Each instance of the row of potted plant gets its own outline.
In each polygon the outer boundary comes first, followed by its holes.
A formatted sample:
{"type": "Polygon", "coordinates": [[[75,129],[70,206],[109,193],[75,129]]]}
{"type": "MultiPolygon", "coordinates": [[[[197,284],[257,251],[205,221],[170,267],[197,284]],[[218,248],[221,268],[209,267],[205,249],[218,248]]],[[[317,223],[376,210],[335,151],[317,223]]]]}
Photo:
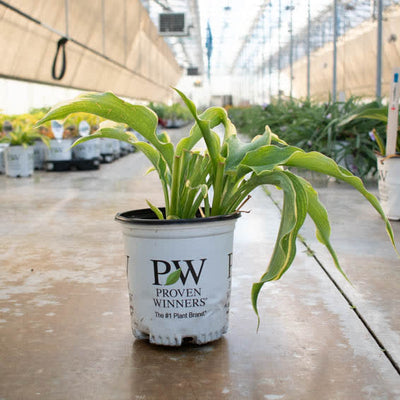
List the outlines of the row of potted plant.
{"type": "MultiPolygon", "coordinates": [[[[81,121],[86,121],[90,127],[90,134],[96,131],[99,125],[105,118],[82,112],[67,117],[63,122],[63,130],[56,138],[50,122],[43,123],[38,129],[33,128],[34,123],[40,119],[49,111],[47,107],[32,109],[27,113],[15,115],[0,114],[0,173],[5,173],[10,176],[31,176],[34,169],[63,170],[76,169],[89,169],[98,168],[101,162],[109,163],[135,150],[132,145],[114,140],[107,139],[80,146],[71,151],[72,142],[80,136],[79,128],[81,121]],[[11,155],[17,145],[24,137],[23,149],[19,150],[24,156],[11,155]],[[6,163],[6,153],[5,148],[9,145],[14,148],[8,152],[14,161],[6,163]],[[9,133],[13,129],[13,135],[20,135],[18,139],[11,139],[9,133]],[[38,139],[42,137],[50,139],[42,142],[38,139]],[[33,156],[32,151],[29,145],[33,145],[33,156]],[[18,166],[20,160],[23,166],[18,166]]],[[[169,105],[162,103],[150,103],[148,107],[157,113],[159,126],[170,128],[177,128],[185,125],[193,119],[189,111],[180,102],[169,105]]]]}
{"type": "Polygon", "coordinates": [[[39,118],[44,116],[44,112],[35,110],[35,112],[16,116],[2,116],[2,121],[0,135],[0,171],[11,177],[24,177],[33,175],[34,169],[43,169],[60,171],[74,169],[98,169],[101,162],[111,162],[120,157],[134,151],[134,146],[111,139],[103,139],[84,144],[71,149],[74,139],[92,134],[97,130],[100,118],[89,114],[79,113],[67,119],[62,123],[55,121],[43,124],[36,128],[32,126],[39,118]]]}
{"type": "MultiPolygon", "coordinates": [[[[159,103],[149,102],[148,107],[154,111],[158,117],[158,123],[163,127],[173,128],[185,125],[194,120],[193,117],[184,105],[180,103],[174,103],[170,105],[163,103],[159,103]]],[[[29,129],[50,110],[49,106],[40,108],[32,108],[26,113],[22,114],[8,115],[0,113],[0,132],[2,132],[4,124],[29,129]]],[[[82,120],[86,120],[89,124],[95,130],[98,125],[105,119],[103,118],[86,113],[80,112],[66,118],[64,122],[65,129],[64,134],[65,139],[78,137],[79,135],[77,128],[82,120]]],[[[49,121],[41,125],[42,129],[42,133],[50,138],[54,138],[49,121]]]]}

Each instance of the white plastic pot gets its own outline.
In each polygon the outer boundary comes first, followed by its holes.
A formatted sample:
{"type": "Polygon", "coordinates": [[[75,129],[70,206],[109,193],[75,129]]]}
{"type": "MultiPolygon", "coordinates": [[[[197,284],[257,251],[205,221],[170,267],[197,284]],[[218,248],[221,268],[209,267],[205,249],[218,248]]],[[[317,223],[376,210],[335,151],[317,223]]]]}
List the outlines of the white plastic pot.
{"type": "Polygon", "coordinates": [[[140,339],[149,339],[151,343],[172,346],[180,346],[185,338],[199,345],[218,339],[227,331],[230,297],[233,236],[234,228],[238,213],[227,216],[181,220],[157,220],[151,210],[145,209],[117,214],[116,220],[122,223],[127,259],[127,272],[133,335],[140,339]],[[180,268],[181,272],[178,281],[170,285],[166,285],[167,276],[180,268]]]}
{"type": "Polygon", "coordinates": [[[105,138],[101,138],[100,141],[100,146],[101,154],[113,154],[114,149],[113,144],[113,139],[105,138]]]}
{"type": "Polygon", "coordinates": [[[127,154],[131,152],[132,150],[132,145],[126,142],[121,141],[120,143],[119,141],[121,153],[127,154]]]}
{"type": "Polygon", "coordinates": [[[42,169],[44,168],[44,164],[46,157],[46,149],[47,147],[44,142],[40,140],[35,142],[34,147],[34,168],[37,169],[42,169]]]}
{"type": "Polygon", "coordinates": [[[8,143],[6,144],[0,144],[0,173],[5,173],[5,150],[9,145],[8,143]]]}
{"type": "Polygon", "coordinates": [[[34,150],[33,146],[8,146],[5,151],[5,171],[7,176],[14,177],[27,177],[33,175],[34,165],[34,150]]]}
{"type": "Polygon", "coordinates": [[[100,141],[100,152],[102,157],[105,162],[110,162],[114,160],[114,152],[113,139],[107,138],[101,138],[100,141]]]}
{"type": "Polygon", "coordinates": [[[396,220],[400,220],[400,157],[394,157],[386,158],[381,156],[377,156],[377,163],[379,175],[378,183],[380,202],[385,213],[389,219],[396,220]]]}
{"type": "Polygon", "coordinates": [[[46,159],[49,161],[67,161],[71,160],[72,156],[71,148],[73,141],[72,139],[64,139],[60,140],[50,140],[50,146],[46,152],[46,159]]]}
{"type": "Polygon", "coordinates": [[[112,141],[113,148],[113,152],[115,159],[116,159],[120,158],[121,154],[121,150],[120,141],[115,139],[111,139],[112,141]]]}
{"type": "Polygon", "coordinates": [[[100,158],[100,143],[98,139],[94,139],[83,143],[81,143],[76,146],[72,148],[73,156],[76,159],[87,160],[91,160],[96,158],[100,158]]]}

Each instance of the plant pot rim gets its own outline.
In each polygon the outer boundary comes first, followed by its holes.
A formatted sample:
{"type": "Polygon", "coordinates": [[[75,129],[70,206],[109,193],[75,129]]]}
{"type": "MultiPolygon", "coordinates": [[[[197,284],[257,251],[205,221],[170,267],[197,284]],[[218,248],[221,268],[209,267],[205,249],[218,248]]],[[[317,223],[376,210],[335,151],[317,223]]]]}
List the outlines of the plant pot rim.
{"type": "Polygon", "coordinates": [[[384,156],[379,153],[376,154],[378,166],[381,165],[382,165],[386,162],[390,160],[400,160],[400,154],[397,153],[393,155],[388,156],[384,156]]]}
{"type": "MultiPolygon", "coordinates": [[[[231,214],[227,215],[223,215],[207,217],[199,217],[188,219],[166,219],[160,220],[150,208],[143,209],[131,210],[119,213],[116,214],[115,219],[116,221],[129,224],[154,225],[164,226],[165,225],[176,225],[194,223],[205,223],[215,221],[224,221],[236,219],[241,216],[241,212],[235,212],[231,214]]],[[[165,216],[165,208],[160,208],[160,209],[165,216]]]]}

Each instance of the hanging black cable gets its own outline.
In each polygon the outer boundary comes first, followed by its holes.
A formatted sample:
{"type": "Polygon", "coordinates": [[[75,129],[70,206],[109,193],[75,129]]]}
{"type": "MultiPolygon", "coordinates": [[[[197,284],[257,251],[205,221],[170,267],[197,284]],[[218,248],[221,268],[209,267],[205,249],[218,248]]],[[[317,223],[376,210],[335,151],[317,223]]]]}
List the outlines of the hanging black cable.
{"type": "Polygon", "coordinates": [[[64,76],[66,71],[66,55],[65,46],[68,40],[68,38],[64,37],[58,40],[56,53],[53,61],[52,70],[52,75],[53,79],[57,80],[61,80],[64,76]],[[58,56],[61,48],[62,52],[62,60],[61,69],[59,75],[57,75],[56,71],[56,67],[58,56]]]}

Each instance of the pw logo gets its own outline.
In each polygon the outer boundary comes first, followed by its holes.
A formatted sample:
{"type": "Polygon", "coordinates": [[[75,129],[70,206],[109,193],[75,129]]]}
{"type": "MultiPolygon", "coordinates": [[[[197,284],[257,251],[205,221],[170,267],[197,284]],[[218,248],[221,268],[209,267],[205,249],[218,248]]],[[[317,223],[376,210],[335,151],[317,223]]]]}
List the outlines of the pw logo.
{"type": "Polygon", "coordinates": [[[160,260],[151,260],[153,264],[154,276],[154,280],[153,285],[161,285],[160,280],[160,275],[166,275],[170,273],[173,266],[176,270],[181,269],[180,278],[184,286],[190,274],[196,285],[198,284],[205,262],[208,259],[204,258],[199,260],[199,265],[194,265],[195,260],[174,260],[170,261],[160,260]]]}

